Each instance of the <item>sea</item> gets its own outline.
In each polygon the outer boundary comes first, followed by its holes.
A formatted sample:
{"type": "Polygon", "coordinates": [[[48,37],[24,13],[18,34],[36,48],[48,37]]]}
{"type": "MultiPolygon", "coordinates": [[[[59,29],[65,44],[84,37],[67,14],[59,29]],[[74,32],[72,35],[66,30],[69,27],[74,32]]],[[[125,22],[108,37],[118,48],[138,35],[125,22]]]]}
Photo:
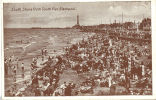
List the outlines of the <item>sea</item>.
{"type": "Polygon", "coordinates": [[[37,53],[37,51],[42,50],[40,49],[45,48],[49,50],[49,53],[51,53],[54,51],[60,53],[61,50],[65,47],[67,47],[78,42],[79,41],[83,39],[85,39],[89,36],[91,36],[95,33],[90,33],[82,32],[78,29],[4,29],[4,55],[7,57],[14,55],[15,56],[21,56],[19,57],[25,56],[36,55],[37,53]]]}

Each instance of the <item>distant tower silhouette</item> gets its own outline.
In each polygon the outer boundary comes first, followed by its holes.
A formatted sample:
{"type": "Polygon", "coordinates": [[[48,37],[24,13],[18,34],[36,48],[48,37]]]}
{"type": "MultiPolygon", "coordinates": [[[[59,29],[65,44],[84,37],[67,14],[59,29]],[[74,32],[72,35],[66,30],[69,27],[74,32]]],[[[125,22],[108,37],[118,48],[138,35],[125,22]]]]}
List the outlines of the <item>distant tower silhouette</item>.
{"type": "Polygon", "coordinates": [[[77,21],[76,26],[75,24],[72,28],[78,29],[82,26],[79,25],[79,15],[77,15],[77,21]]]}
{"type": "Polygon", "coordinates": [[[77,25],[79,25],[79,15],[77,15],[77,25]]]}

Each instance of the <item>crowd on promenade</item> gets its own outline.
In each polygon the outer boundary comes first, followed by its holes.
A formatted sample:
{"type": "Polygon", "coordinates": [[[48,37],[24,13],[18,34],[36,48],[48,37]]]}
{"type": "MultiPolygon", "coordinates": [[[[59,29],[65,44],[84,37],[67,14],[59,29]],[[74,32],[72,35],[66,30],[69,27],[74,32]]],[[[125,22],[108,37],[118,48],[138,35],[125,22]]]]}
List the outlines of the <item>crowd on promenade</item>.
{"type": "Polygon", "coordinates": [[[128,38],[141,39],[142,41],[145,40],[151,40],[151,33],[149,31],[145,32],[147,31],[141,32],[143,31],[138,32],[134,31],[114,31],[110,30],[112,31],[108,31],[109,35],[111,35],[115,36],[128,38]]]}
{"type": "MultiPolygon", "coordinates": [[[[86,40],[84,39],[78,43],[74,44],[70,47],[66,47],[65,50],[66,53],[63,55],[52,57],[48,55],[48,49],[45,54],[45,50],[41,50],[41,54],[42,60],[45,56],[49,58],[45,62],[40,65],[45,67],[41,69],[33,74],[32,75],[32,79],[31,83],[24,91],[19,93],[18,96],[26,95],[28,89],[37,96],[65,96],[78,95],[79,92],[83,93],[92,92],[93,94],[93,89],[96,88],[96,83],[101,87],[106,87],[110,89],[109,95],[118,95],[116,94],[125,95],[129,94],[132,95],[145,95],[152,94],[152,64],[151,41],[144,41],[145,39],[152,40],[149,34],[146,35],[133,33],[134,34],[128,33],[125,37],[125,34],[120,34],[116,32],[107,32],[110,34],[101,33],[97,33],[91,37],[86,40]],[[64,70],[68,70],[68,68],[75,70],[77,74],[88,73],[94,73],[94,75],[88,77],[81,85],[78,90],[73,90],[77,84],[71,82],[69,83],[64,82],[62,85],[58,84],[60,74],[62,74],[64,70]],[[132,39],[126,39],[128,38],[133,38],[137,36],[141,40],[135,41],[132,39]],[[122,91],[117,91],[117,87],[123,87],[122,91]],[[126,38],[118,38],[120,37],[124,37],[126,38]]],[[[32,68],[32,74],[36,66],[37,59],[33,59],[31,66],[32,68]]]]}

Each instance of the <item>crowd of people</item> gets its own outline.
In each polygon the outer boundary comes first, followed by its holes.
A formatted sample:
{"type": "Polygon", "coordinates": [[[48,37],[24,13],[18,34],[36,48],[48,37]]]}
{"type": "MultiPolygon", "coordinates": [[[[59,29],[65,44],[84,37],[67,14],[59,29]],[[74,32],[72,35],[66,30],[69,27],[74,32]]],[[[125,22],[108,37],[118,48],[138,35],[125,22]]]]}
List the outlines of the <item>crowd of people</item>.
{"type": "MultiPolygon", "coordinates": [[[[140,35],[136,33],[130,34],[130,33],[125,36],[125,33],[123,36],[122,34],[118,35],[116,35],[120,33],[115,32],[109,33],[109,37],[101,33],[99,33],[90,38],[86,41],[83,40],[81,43],[77,43],[67,50],[67,57],[71,59],[70,60],[72,66],[77,72],[78,73],[82,73],[87,71],[96,70],[97,70],[98,78],[101,85],[101,86],[110,87],[114,84],[125,87],[127,91],[123,91],[123,92],[128,94],[132,92],[135,92],[132,87],[132,82],[137,82],[135,84],[140,90],[138,94],[142,94],[146,86],[150,90],[152,87],[152,80],[151,76],[152,76],[151,70],[152,72],[151,51],[151,39],[150,34],[140,34],[140,35]],[[136,35],[138,40],[133,41],[135,37],[136,39],[136,35]],[[149,60],[146,63],[145,60],[149,60]],[[126,39],[128,38],[133,38],[131,39],[126,39]],[[125,38],[120,38],[120,37],[124,37],[125,38]],[[143,41],[146,40],[148,41],[143,41]]],[[[149,95],[152,92],[150,91],[149,91],[149,95]]]]}
{"type": "Polygon", "coordinates": [[[23,79],[24,77],[24,63],[22,62],[23,63],[20,62],[18,57],[15,57],[14,55],[12,56],[11,56],[7,58],[5,56],[4,63],[4,68],[5,72],[4,70],[5,74],[5,77],[9,76],[7,75],[12,75],[13,77],[14,82],[16,82],[16,76],[18,71],[20,71],[22,74],[23,79]]]}
{"type": "MultiPolygon", "coordinates": [[[[65,50],[66,53],[63,55],[52,57],[49,56],[47,61],[42,64],[43,68],[38,71],[34,74],[32,74],[32,81],[30,85],[22,92],[17,95],[26,95],[26,90],[30,89],[31,92],[35,94],[35,96],[67,96],[78,95],[79,92],[84,93],[90,92],[93,93],[94,91],[93,89],[97,87],[97,86],[109,88],[110,90],[108,94],[111,95],[129,95],[127,94],[136,95],[152,95],[152,62],[151,43],[151,39],[150,34],[142,34],[132,33],[134,34],[128,33],[120,34],[117,32],[110,31],[109,34],[101,33],[97,33],[85,40],[85,39],[75,44],[70,47],[66,47],[65,50]],[[73,90],[77,84],[71,82],[67,83],[65,82],[62,84],[58,84],[60,74],[62,74],[64,70],[68,70],[68,68],[75,70],[77,74],[88,73],[94,74],[90,76],[80,85],[79,89],[73,90]],[[123,87],[122,91],[117,91],[117,87],[123,87]],[[137,40],[133,40],[137,37],[137,40]]],[[[48,56],[47,50],[41,50],[41,57],[48,56]]],[[[36,60],[34,59],[31,65],[33,71],[36,67],[36,60]]]]}

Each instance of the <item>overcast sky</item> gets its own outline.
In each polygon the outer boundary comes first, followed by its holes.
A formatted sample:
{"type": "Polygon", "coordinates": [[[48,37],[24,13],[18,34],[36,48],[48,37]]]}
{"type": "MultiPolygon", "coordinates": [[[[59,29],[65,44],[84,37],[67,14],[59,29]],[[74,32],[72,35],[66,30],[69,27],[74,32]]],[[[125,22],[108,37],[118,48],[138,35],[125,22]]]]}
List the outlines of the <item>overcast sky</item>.
{"type": "Polygon", "coordinates": [[[151,3],[149,2],[92,2],[90,3],[82,2],[80,3],[20,3],[4,4],[4,27],[7,28],[21,28],[40,27],[70,27],[76,24],[76,18],[77,14],[79,14],[80,20],[80,25],[90,25],[103,24],[113,22],[116,18],[117,22],[122,21],[122,11],[123,13],[123,21],[140,21],[145,17],[151,17],[151,3]],[[19,8],[23,9],[24,8],[30,9],[31,8],[50,8],[53,10],[46,11],[40,10],[42,11],[11,11],[13,7],[15,9],[19,8]],[[60,10],[55,10],[51,8],[61,8],[59,7],[66,8],[71,8],[76,10],[64,10],[66,11],[60,10]]]}

